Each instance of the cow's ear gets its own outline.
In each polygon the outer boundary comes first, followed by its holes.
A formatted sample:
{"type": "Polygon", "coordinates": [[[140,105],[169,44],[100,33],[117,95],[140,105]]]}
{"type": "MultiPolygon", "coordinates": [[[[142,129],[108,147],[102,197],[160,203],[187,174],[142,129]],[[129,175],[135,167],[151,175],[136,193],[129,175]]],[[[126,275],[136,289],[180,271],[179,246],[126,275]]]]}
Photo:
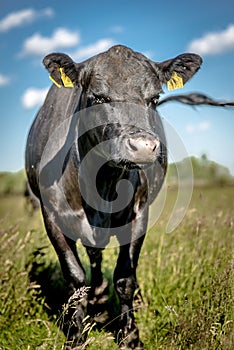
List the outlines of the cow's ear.
{"type": "Polygon", "coordinates": [[[53,53],[48,55],[43,59],[43,63],[50,74],[50,79],[54,82],[56,86],[61,87],[61,86],[68,87],[73,87],[78,84],[78,72],[76,66],[76,65],[73,61],[68,55],[61,53],[53,53]]]}
{"type": "Polygon", "coordinates": [[[190,53],[186,53],[178,56],[174,58],[157,64],[157,68],[159,76],[161,82],[167,84],[169,90],[171,90],[182,87],[198,70],[202,63],[202,59],[199,55],[190,53]]]}

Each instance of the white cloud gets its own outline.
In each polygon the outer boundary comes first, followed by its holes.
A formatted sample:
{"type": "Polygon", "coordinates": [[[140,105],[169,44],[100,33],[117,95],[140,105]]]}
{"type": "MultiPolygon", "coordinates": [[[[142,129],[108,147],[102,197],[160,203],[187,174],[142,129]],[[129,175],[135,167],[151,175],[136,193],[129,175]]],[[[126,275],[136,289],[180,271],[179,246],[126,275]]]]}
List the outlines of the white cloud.
{"type": "Polygon", "coordinates": [[[10,78],[2,74],[0,74],[0,87],[3,86],[8,85],[10,82],[10,78]]]}
{"type": "Polygon", "coordinates": [[[31,109],[43,103],[48,91],[48,88],[41,89],[33,88],[28,88],[24,93],[22,97],[22,104],[25,109],[31,109]]]}
{"type": "Polygon", "coordinates": [[[100,40],[93,44],[79,49],[72,54],[72,56],[74,59],[75,60],[82,60],[97,54],[106,50],[112,46],[113,44],[114,46],[114,41],[111,39],[100,39],[100,40]]]}
{"type": "Polygon", "coordinates": [[[203,122],[196,124],[188,124],[185,129],[188,133],[192,133],[196,132],[205,131],[209,129],[210,129],[211,125],[208,121],[203,121],[203,122]]]}
{"type": "Polygon", "coordinates": [[[28,8],[30,9],[25,9],[20,11],[12,12],[7,15],[2,19],[0,21],[0,32],[4,32],[8,31],[13,28],[21,26],[33,22],[39,18],[44,17],[51,17],[55,14],[54,13],[53,9],[49,8],[46,8],[38,11],[28,8]]]}
{"type": "Polygon", "coordinates": [[[206,55],[212,55],[219,54],[230,51],[234,51],[234,24],[230,24],[225,30],[217,32],[214,32],[208,33],[202,37],[194,40],[189,44],[188,49],[190,51],[195,52],[199,54],[206,55]]]}
{"type": "Polygon", "coordinates": [[[43,37],[41,34],[37,33],[25,40],[23,44],[23,48],[20,56],[34,55],[38,56],[50,53],[52,51],[60,49],[72,47],[78,44],[80,40],[80,36],[77,31],[73,32],[68,30],[65,28],[57,28],[53,33],[51,37],[43,37]]]}

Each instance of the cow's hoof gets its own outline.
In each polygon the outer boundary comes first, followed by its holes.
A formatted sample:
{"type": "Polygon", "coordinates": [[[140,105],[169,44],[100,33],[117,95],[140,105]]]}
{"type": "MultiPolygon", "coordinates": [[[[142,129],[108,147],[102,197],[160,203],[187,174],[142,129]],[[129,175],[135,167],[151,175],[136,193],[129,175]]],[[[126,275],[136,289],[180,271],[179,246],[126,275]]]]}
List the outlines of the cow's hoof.
{"type": "Polygon", "coordinates": [[[66,343],[64,345],[64,350],[72,350],[77,349],[77,350],[82,348],[84,343],[86,342],[84,341],[82,341],[80,336],[79,339],[75,337],[74,337],[72,338],[67,339],[66,343]]]}
{"type": "Polygon", "coordinates": [[[85,350],[89,345],[91,343],[95,341],[95,339],[94,337],[90,337],[83,342],[78,341],[80,342],[71,342],[69,341],[64,344],[64,350],[85,350]]]}
{"type": "Polygon", "coordinates": [[[137,345],[129,344],[123,345],[125,344],[119,345],[119,350],[128,350],[132,349],[137,350],[144,350],[144,345],[140,340],[137,345]]]}
{"type": "Polygon", "coordinates": [[[119,349],[122,350],[130,350],[128,349],[142,350],[144,349],[144,345],[142,341],[139,338],[139,332],[137,328],[134,328],[132,331],[127,333],[127,335],[125,331],[126,336],[125,334],[124,336],[122,331],[120,331],[117,338],[119,345],[119,349]]]}
{"type": "Polygon", "coordinates": [[[95,338],[93,337],[88,338],[85,342],[79,343],[81,342],[74,344],[73,342],[72,346],[70,343],[70,345],[66,345],[67,344],[69,343],[67,343],[65,344],[64,350],[85,350],[89,345],[91,343],[95,341],[95,338]]]}

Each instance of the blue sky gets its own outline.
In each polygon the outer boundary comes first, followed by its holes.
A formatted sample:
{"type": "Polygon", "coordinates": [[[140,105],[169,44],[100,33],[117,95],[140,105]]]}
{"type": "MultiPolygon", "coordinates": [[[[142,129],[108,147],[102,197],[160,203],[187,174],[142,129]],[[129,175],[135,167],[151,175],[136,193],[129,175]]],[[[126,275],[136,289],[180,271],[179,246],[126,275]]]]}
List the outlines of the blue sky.
{"type": "MultiPolygon", "coordinates": [[[[149,0],[141,1],[136,0],[100,1],[68,1],[50,0],[32,1],[2,0],[0,4],[0,94],[1,102],[0,125],[0,171],[16,171],[24,167],[24,152],[27,134],[37,111],[50,85],[48,74],[41,64],[44,55],[54,51],[65,52],[78,62],[115,44],[123,44],[143,53],[156,61],[162,61],[187,51],[200,53],[204,61],[202,68],[182,90],[177,90],[176,93],[202,92],[218,99],[234,101],[234,0],[227,0],[214,4],[213,0],[190,2],[182,0],[178,2],[149,0]]],[[[226,166],[234,173],[233,133],[234,129],[234,109],[220,109],[209,107],[199,107],[195,109],[175,103],[170,103],[160,108],[160,113],[173,127],[182,139],[189,154],[199,156],[206,152],[209,158],[226,166]]]]}

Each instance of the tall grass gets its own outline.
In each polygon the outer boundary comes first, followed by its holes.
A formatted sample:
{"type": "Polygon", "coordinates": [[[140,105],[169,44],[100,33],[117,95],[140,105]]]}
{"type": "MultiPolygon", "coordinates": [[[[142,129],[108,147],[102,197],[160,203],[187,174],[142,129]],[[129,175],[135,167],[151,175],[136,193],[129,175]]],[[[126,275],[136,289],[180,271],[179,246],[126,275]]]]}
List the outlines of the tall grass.
{"type": "MultiPolygon", "coordinates": [[[[136,316],[141,336],[147,350],[161,349],[166,350],[189,349],[216,350],[232,350],[234,345],[233,294],[233,239],[234,187],[196,189],[193,194],[192,202],[186,216],[180,226],[170,234],[164,233],[171,206],[171,201],[175,196],[174,192],[170,191],[166,208],[156,225],[151,228],[147,235],[141,254],[138,269],[138,279],[143,297],[143,303],[136,305],[136,316]]],[[[63,319],[63,313],[70,304],[64,304],[64,284],[56,257],[44,231],[39,213],[29,216],[22,198],[18,197],[7,197],[0,207],[1,220],[0,253],[0,350],[63,349],[65,338],[59,327],[63,319]],[[9,208],[15,208],[17,202],[17,212],[9,208]]],[[[87,347],[92,350],[114,350],[118,348],[111,333],[103,327],[97,331],[94,321],[87,316],[85,329],[88,334],[87,347]]],[[[106,249],[104,253],[103,270],[107,279],[111,280],[112,272],[116,261],[117,249],[106,249]]],[[[110,315],[109,323],[115,325],[116,311],[117,307],[115,294],[112,285],[110,303],[113,311],[110,315]]],[[[83,248],[77,245],[88,274],[87,257],[83,248]]]]}
{"type": "MultiPolygon", "coordinates": [[[[233,349],[233,315],[232,311],[233,297],[233,198],[227,189],[223,190],[216,190],[210,189],[202,193],[195,192],[191,206],[184,221],[177,230],[170,234],[160,233],[157,247],[153,243],[157,234],[154,227],[147,237],[146,247],[143,251],[143,258],[140,263],[138,273],[143,289],[143,295],[148,306],[140,314],[142,331],[150,345],[146,349],[233,349]],[[147,269],[146,264],[151,267],[147,269]]],[[[159,224],[164,225],[163,221],[159,224]]]]}

